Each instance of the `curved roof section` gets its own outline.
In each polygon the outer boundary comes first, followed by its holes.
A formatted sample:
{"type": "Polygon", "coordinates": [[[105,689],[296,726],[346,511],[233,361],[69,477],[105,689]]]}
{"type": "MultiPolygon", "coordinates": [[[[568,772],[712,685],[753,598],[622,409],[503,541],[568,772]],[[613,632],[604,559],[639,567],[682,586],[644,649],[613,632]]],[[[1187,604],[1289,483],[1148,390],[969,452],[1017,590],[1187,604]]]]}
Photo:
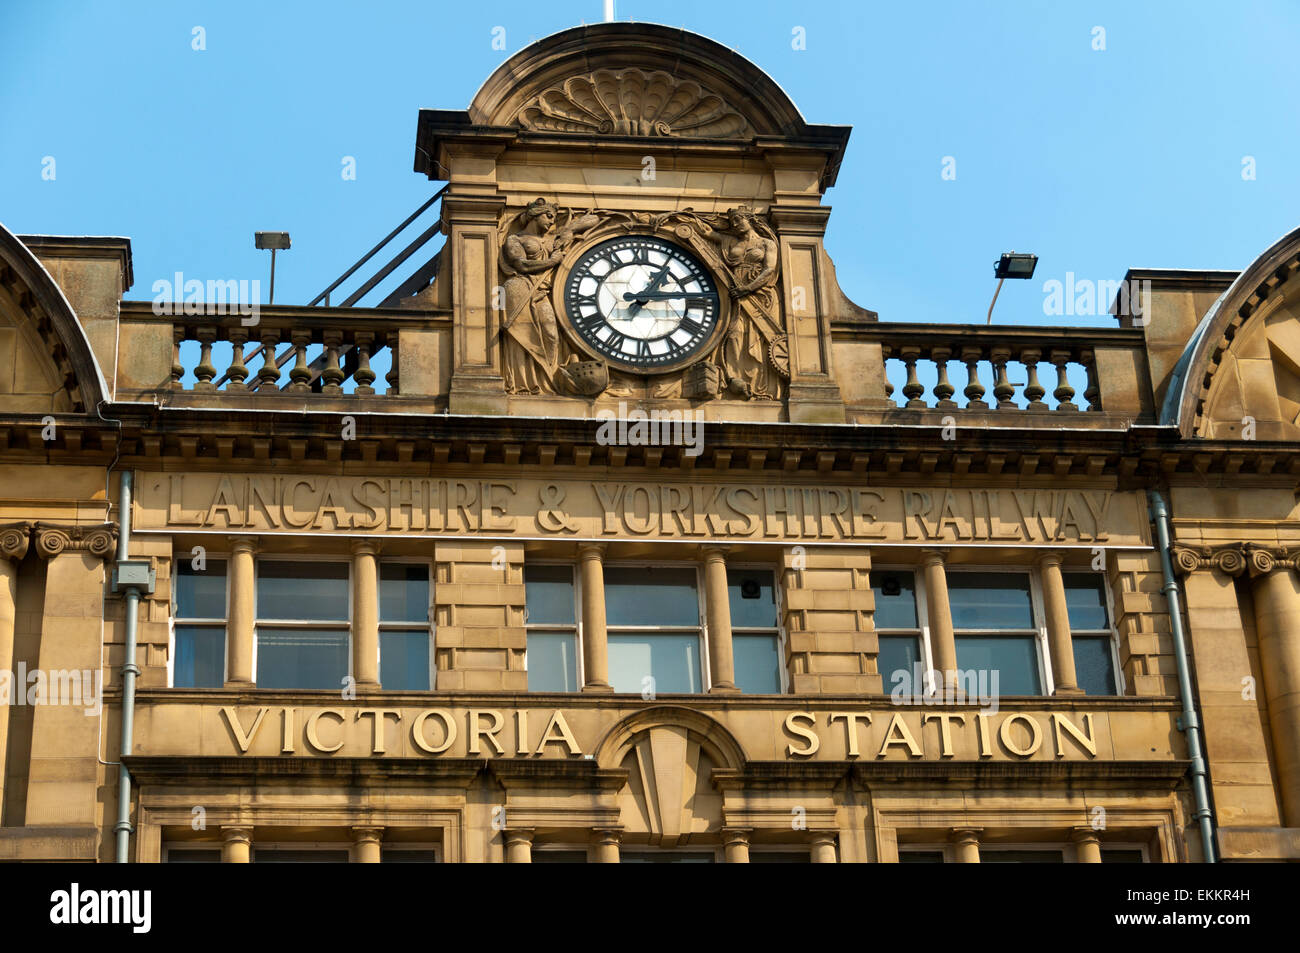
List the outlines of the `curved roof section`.
{"type": "Polygon", "coordinates": [[[0,275],[0,279],[29,294],[32,302],[21,309],[34,323],[56,366],[63,373],[63,384],[76,411],[90,414],[107,398],[109,391],[85,332],[72,307],[54,279],[31,250],[0,223],[0,262],[11,275],[0,275]]]}
{"type": "Polygon", "coordinates": [[[1177,426],[1183,437],[1196,437],[1215,374],[1223,356],[1230,348],[1237,332],[1249,317],[1290,278],[1300,269],[1300,226],[1280,238],[1244,270],[1210,308],[1197,327],[1175,367],[1160,416],[1161,424],[1177,426]]]}
{"type": "Polygon", "coordinates": [[[517,124],[522,110],[534,97],[561,86],[566,80],[602,69],[618,71],[628,68],[663,71],[679,82],[695,82],[707,93],[713,93],[746,118],[754,133],[761,135],[801,135],[809,126],[787,93],[764,71],[737,52],[705,36],[682,29],[647,23],[615,22],[574,27],[543,38],[518,51],[498,67],[482,85],[469,106],[470,119],[476,124],[499,126],[517,124]]]}

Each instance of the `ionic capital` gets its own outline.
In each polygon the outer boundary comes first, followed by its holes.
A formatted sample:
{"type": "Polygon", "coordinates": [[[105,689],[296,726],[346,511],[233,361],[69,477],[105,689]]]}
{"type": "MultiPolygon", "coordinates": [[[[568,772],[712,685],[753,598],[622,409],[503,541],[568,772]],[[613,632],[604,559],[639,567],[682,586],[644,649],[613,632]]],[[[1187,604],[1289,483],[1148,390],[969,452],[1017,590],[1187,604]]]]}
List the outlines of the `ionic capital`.
{"type": "Polygon", "coordinates": [[[114,554],[117,532],[114,523],[90,526],[49,524],[39,522],[35,524],[34,532],[37,551],[43,558],[50,559],[66,551],[83,551],[102,559],[111,559],[114,554]]]}
{"type": "Polygon", "coordinates": [[[0,558],[9,559],[15,562],[21,561],[27,553],[31,538],[32,522],[19,522],[0,525],[0,558]]]}

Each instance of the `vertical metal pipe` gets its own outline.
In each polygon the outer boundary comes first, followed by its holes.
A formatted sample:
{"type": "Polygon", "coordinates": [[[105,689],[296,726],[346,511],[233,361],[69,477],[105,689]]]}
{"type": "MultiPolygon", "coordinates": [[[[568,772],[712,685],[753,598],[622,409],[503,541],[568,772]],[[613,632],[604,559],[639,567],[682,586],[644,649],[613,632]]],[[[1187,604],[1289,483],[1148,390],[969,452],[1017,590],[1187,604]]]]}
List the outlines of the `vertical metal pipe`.
{"type": "Polygon", "coordinates": [[[1191,770],[1195,809],[1194,816],[1198,819],[1205,860],[1211,864],[1217,861],[1207,783],[1208,772],[1203,753],[1199,720],[1195,710],[1182,620],[1181,597],[1174,573],[1170,551],[1169,517],[1165,500],[1158,490],[1149,490],[1149,498],[1154,518],[1163,575],[1163,591],[1167,599],[1182,706],[1179,726],[1186,736],[1191,760],[1191,770]]]}
{"type": "MultiPolygon", "coordinates": [[[[137,645],[137,621],[139,601],[139,590],[133,587],[126,591],[125,646],[125,657],[122,669],[122,702],[119,768],[118,820],[114,828],[116,839],[115,862],[128,863],[129,841],[133,828],[130,822],[131,777],[123,760],[132,752],[135,690],[135,681],[140,672],[135,660],[137,645]]],[[[132,489],[132,471],[126,470],[120,473],[118,563],[127,560],[129,553],[132,489]]]]}

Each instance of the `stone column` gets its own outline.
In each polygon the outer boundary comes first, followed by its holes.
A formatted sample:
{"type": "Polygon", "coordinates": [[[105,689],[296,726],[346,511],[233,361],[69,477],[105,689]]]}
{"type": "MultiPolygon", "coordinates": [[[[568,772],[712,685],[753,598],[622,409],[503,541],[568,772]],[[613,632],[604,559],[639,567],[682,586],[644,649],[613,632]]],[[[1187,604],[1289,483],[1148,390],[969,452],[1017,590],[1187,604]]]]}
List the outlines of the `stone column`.
{"type": "MultiPolygon", "coordinates": [[[[46,676],[47,698],[33,707],[29,773],[25,821],[26,825],[96,826],[101,821],[97,762],[100,755],[100,717],[96,717],[94,703],[104,704],[95,683],[104,687],[103,639],[121,639],[122,623],[114,621],[110,629],[103,618],[121,612],[121,601],[106,604],[104,561],[115,556],[115,531],[113,525],[85,526],[36,523],[35,547],[46,561],[45,596],[37,666],[46,676]],[[52,674],[58,672],[74,674],[77,681],[56,686],[52,674]]],[[[106,742],[109,759],[116,757],[115,741],[106,742]]],[[[110,803],[116,802],[116,794],[108,795],[110,803]]]]}
{"type": "Polygon", "coordinates": [[[620,863],[620,841],[621,831],[614,829],[599,829],[594,831],[594,836],[596,847],[596,863],[620,863]]]}
{"type": "Polygon", "coordinates": [[[836,846],[836,835],[831,832],[814,832],[811,839],[811,863],[837,863],[836,846]]]}
{"type": "Polygon", "coordinates": [[[749,839],[751,831],[747,829],[726,828],[722,830],[726,863],[749,863],[749,839]]]}
{"type": "Polygon", "coordinates": [[[250,848],[252,837],[252,829],[244,827],[221,827],[223,841],[222,846],[222,863],[250,863],[250,848]]]}
{"type": "Polygon", "coordinates": [[[972,828],[954,829],[952,839],[955,846],[955,857],[957,863],[980,863],[979,844],[979,835],[983,829],[972,828]]]}
{"type": "Polygon", "coordinates": [[[1073,830],[1071,839],[1076,844],[1076,862],[1081,863],[1101,863],[1100,843],[1096,831],[1089,827],[1081,827],[1073,830]]]}
{"type": "Polygon", "coordinates": [[[352,673],[357,689],[379,689],[378,569],[377,564],[378,543],[370,540],[358,540],[352,544],[353,565],[352,673]]]}
{"type": "Polygon", "coordinates": [[[506,860],[507,863],[531,863],[531,848],[535,832],[531,829],[513,829],[504,831],[506,860]]]}
{"type": "MultiPolygon", "coordinates": [[[[15,669],[13,653],[16,611],[18,565],[26,554],[30,539],[30,524],[20,523],[0,527],[0,669],[13,673],[15,669]]],[[[13,698],[26,691],[26,686],[10,682],[10,703],[0,703],[0,806],[4,804],[9,714],[13,698]]]]}
{"type": "Polygon", "coordinates": [[[922,571],[924,580],[931,648],[934,669],[939,673],[936,677],[936,689],[941,689],[946,685],[956,685],[957,662],[954,633],[944,565],[947,553],[943,550],[924,550],[921,555],[922,571]]]}
{"type": "Polygon", "coordinates": [[[582,690],[588,692],[612,692],[608,672],[608,652],[605,595],[603,573],[604,544],[585,544],[580,546],[579,554],[582,594],[582,647],[584,663],[584,685],[582,690]]]}
{"type": "Polygon", "coordinates": [[[735,684],[733,647],[726,562],[726,547],[704,546],[706,614],[711,680],[710,693],[734,693],[739,690],[735,684]]]}
{"type": "Polygon", "coordinates": [[[230,604],[227,631],[227,674],[225,686],[229,688],[247,688],[253,685],[253,664],[255,605],[255,568],[254,564],[255,540],[249,537],[236,537],[231,540],[232,552],[230,563],[230,604]]]}
{"type": "Polygon", "coordinates": [[[1061,555],[1056,552],[1046,552],[1037,559],[1042,582],[1044,609],[1052,668],[1055,695],[1081,695],[1085,693],[1078,686],[1064,582],[1061,570],[1061,555]]]}
{"type": "Polygon", "coordinates": [[[1252,550],[1249,559],[1261,674],[1273,744],[1284,826],[1293,828],[1300,827],[1300,582],[1289,563],[1276,562],[1266,551],[1252,550]]]}
{"type": "Polygon", "coordinates": [[[383,828],[357,827],[352,830],[354,837],[354,863],[380,863],[382,859],[381,850],[383,828]]]}

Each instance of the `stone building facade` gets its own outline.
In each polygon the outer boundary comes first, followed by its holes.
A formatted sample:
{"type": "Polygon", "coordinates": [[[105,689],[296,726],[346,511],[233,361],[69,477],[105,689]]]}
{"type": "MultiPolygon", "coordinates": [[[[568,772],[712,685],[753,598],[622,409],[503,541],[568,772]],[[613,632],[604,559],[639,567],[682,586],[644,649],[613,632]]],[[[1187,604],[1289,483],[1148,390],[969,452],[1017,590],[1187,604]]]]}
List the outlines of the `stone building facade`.
{"type": "Polygon", "coordinates": [[[569,29],[521,50],[491,75],[466,111],[421,110],[414,170],[440,183],[442,248],[414,284],[377,307],[265,305],[254,318],[125,298],[133,280],[128,240],[0,235],[0,658],[11,703],[0,707],[0,859],[157,861],[724,862],[1170,862],[1300,858],[1300,314],[1300,229],[1241,272],[1137,272],[1115,329],[884,323],[841,293],[822,239],[848,128],[809,124],[771,78],[736,53],[690,32],[634,23],[569,29]]]}

